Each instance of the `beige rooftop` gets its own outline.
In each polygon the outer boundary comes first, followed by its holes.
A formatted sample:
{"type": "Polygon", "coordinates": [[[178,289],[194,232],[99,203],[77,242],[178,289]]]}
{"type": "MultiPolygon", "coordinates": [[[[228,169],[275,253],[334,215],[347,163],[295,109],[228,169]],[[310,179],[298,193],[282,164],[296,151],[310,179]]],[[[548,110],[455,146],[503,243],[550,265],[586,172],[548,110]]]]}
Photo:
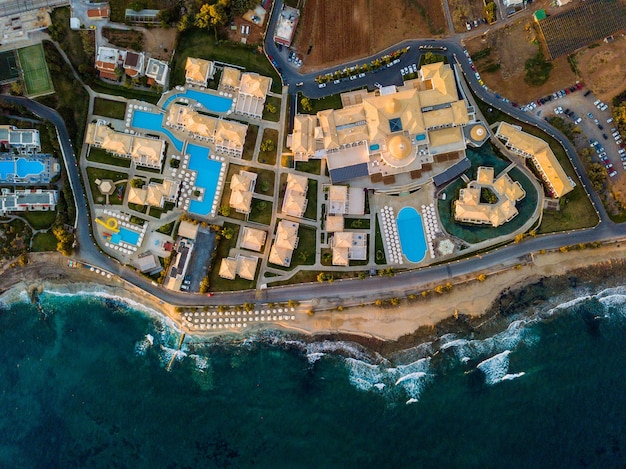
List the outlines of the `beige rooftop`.
{"type": "Polygon", "coordinates": [[[229,279],[231,280],[235,278],[237,271],[237,259],[228,257],[222,259],[220,266],[219,272],[219,276],[223,278],[229,279]]]}
{"type": "Polygon", "coordinates": [[[192,240],[196,239],[199,226],[198,224],[194,224],[190,222],[183,220],[180,224],[178,228],[178,236],[184,237],[192,240]]]}
{"type": "Polygon", "coordinates": [[[237,69],[231,67],[225,66],[222,72],[220,84],[220,87],[225,87],[235,89],[239,88],[241,80],[241,71],[237,69]]]}
{"type": "Polygon", "coordinates": [[[289,173],[287,177],[287,183],[282,208],[282,213],[296,217],[302,217],[306,209],[307,202],[306,193],[307,195],[308,177],[297,175],[289,173]]]}
{"type": "Polygon", "coordinates": [[[85,140],[87,144],[99,146],[109,152],[123,156],[127,156],[130,155],[133,137],[132,135],[127,134],[115,131],[102,122],[98,121],[98,122],[89,124],[85,135],[85,140]]]}
{"type": "Polygon", "coordinates": [[[185,71],[186,81],[204,86],[207,86],[207,80],[213,77],[214,64],[210,61],[197,58],[188,57],[186,62],[185,71]]]}
{"type": "Polygon", "coordinates": [[[242,75],[239,86],[239,93],[252,96],[260,99],[265,100],[271,84],[271,78],[260,75],[256,73],[247,72],[242,75]]]}
{"type": "Polygon", "coordinates": [[[238,256],[237,273],[240,277],[250,280],[254,280],[255,278],[256,270],[259,258],[255,256],[238,256]]]}
{"type": "Polygon", "coordinates": [[[506,146],[519,153],[521,153],[525,156],[531,158],[541,173],[556,198],[559,198],[573,190],[573,186],[548,144],[543,140],[539,138],[522,131],[516,127],[505,122],[501,122],[497,130],[496,135],[505,141],[506,146]]]}
{"type": "Polygon", "coordinates": [[[291,264],[291,256],[298,243],[298,235],[299,223],[289,221],[282,219],[277,225],[275,241],[270,251],[268,262],[287,267],[291,264]]]}
{"type": "Polygon", "coordinates": [[[241,248],[259,252],[261,251],[266,239],[267,235],[266,231],[244,226],[242,234],[241,248]]]}

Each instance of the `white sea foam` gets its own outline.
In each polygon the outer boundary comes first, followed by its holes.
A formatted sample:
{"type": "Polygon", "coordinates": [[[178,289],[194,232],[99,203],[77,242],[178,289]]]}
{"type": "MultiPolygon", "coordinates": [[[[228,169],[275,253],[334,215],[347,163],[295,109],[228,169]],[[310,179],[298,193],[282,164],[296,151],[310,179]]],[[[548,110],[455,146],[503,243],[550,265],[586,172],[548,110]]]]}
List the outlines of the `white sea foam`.
{"type": "Polygon", "coordinates": [[[418,402],[418,400],[414,398],[410,398],[410,399],[406,401],[406,405],[410,405],[410,404],[418,402]]]}
{"type": "Polygon", "coordinates": [[[312,364],[319,360],[320,359],[324,356],[325,356],[325,353],[317,352],[313,352],[315,353],[309,353],[307,354],[307,358],[309,363],[312,364]]]}
{"type": "Polygon", "coordinates": [[[399,378],[395,383],[396,386],[408,380],[414,380],[423,378],[427,376],[428,375],[424,372],[416,372],[405,375],[399,378]]]}
{"type": "Polygon", "coordinates": [[[502,381],[508,380],[512,380],[523,376],[525,375],[525,372],[518,372],[520,373],[511,374],[507,374],[502,377],[502,381]]]}
{"type": "Polygon", "coordinates": [[[145,355],[147,350],[154,344],[154,339],[152,335],[147,333],[143,340],[136,342],[134,350],[135,350],[135,354],[141,356],[145,355]]]}
{"type": "MultiPolygon", "coordinates": [[[[509,361],[510,350],[506,350],[481,362],[477,367],[485,376],[485,382],[490,385],[494,385],[502,381],[507,376],[514,376],[512,375],[508,375],[509,361]]],[[[506,378],[510,380],[514,378],[506,378]]]]}
{"type": "Polygon", "coordinates": [[[371,390],[377,383],[382,383],[383,375],[378,365],[374,365],[352,358],[346,358],[345,361],[347,365],[349,373],[349,379],[352,384],[359,389],[366,391],[371,390]]]}
{"type": "Polygon", "coordinates": [[[188,355],[185,351],[160,345],[161,349],[160,358],[161,356],[161,363],[163,366],[167,366],[173,358],[176,361],[181,361],[188,355]]]}

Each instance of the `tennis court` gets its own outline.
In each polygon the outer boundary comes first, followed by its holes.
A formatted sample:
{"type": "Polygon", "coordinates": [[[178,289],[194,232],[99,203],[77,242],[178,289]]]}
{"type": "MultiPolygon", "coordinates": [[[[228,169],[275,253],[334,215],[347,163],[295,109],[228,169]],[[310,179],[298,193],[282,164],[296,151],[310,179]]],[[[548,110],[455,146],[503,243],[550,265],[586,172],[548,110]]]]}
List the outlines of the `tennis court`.
{"type": "Polygon", "coordinates": [[[18,50],[18,57],[23,74],[28,96],[37,96],[54,92],[51,78],[46,63],[43,48],[41,44],[26,47],[18,50]]]}
{"type": "Polygon", "coordinates": [[[13,81],[19,77],[19,69],[18,69],[14,50],[9,50],[11,51],[0,52],[0,83],[7,83],[13,81]]]}

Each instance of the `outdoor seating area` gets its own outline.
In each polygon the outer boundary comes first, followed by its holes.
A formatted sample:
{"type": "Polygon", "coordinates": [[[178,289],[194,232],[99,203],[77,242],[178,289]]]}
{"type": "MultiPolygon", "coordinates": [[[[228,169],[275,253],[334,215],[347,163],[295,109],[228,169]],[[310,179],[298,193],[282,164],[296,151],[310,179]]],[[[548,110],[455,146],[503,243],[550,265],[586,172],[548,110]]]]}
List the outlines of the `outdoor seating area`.
{"type": "Polygon", "coordinates": [[[434,202],[430,204],[421,206],[422,210],[422,214],[424,217],[423,222],[425,230],[427,240],[427,244],[430,256],[434,259],[435,257],[435,251],[433,243],[437,235],[441,233],[441,230],[438,223],[434,206],[434,202]]]}
{"type": "Polygon", "coordinates": [[[384,241],[384,245],[386,248],[386,255],[388,263],[399,264],[403,264],[402,251],[395,217],[394,208],[389,206],[384,206],[379,213],[381,230],[384,241]]]}
{"type": "Polygon", "coordinates": [[[197,330],[238,329],[247,327],[252,324],[262,322],[291,321],[295,320],[295,315],[291,314],[296,311],[292,306],[291,308],[281,308],[265,309],[249,311],[242,310],[216,311],[209,312],[189,311],[182,313],[182,325],[190,329],[197,330]]]}

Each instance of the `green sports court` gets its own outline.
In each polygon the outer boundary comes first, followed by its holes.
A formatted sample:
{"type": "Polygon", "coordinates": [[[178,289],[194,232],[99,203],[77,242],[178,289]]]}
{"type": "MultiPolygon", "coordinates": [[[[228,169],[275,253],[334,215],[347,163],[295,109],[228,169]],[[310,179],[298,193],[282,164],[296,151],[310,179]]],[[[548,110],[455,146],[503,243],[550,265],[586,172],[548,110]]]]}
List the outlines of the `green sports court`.
{"type": "Polygon", "coordinates": [[[19,64],[22,70],[26,91],[29,96],[37,96],[54,92],[51,78],[47,67],[43,48],[41,44],[34,45],[22,48],[17,51],[19,60],[19,64]]]}
{"type": "Polygon", "coordinates": [[[19,71],[14,50],[9,50],[11,51],[0,52],[0,84],[7,83],[16,80],[19,76],[19,71]]]}

